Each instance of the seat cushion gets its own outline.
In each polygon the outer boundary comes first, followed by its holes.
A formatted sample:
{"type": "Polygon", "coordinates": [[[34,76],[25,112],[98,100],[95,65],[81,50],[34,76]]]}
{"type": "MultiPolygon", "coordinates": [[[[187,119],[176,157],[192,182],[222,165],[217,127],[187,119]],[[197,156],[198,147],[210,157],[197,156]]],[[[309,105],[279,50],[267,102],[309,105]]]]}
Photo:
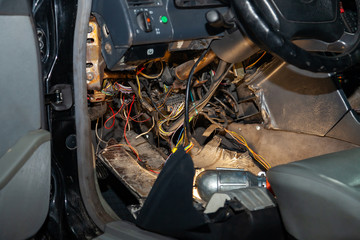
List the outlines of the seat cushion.
{"type": "Polygon", "coordinates": [[[334,153],[274,167],[268,171],[268,178],[272,188],[276,195],[283,220],[287,231],[297,239],[360,239],[360,148],[334,153]]]}

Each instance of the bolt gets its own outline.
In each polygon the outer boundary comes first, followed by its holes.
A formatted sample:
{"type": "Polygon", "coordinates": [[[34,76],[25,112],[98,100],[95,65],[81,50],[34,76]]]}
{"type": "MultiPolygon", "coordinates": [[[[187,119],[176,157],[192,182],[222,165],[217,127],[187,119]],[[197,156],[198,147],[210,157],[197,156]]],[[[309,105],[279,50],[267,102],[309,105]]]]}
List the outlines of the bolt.
{"type": "Polygon", "coordinates": [[[87,80],[93,80],[94,78],[94,77],[93,73],[89,72],[86,74],[87,80]]]}
{"type": "Polygon", "coordinates": [[[88,33],[91,33],[93,30],[93,28],[90,24],[88,28],[88,33]]]}
{"type": "Polygon", "coordinates": [[[262,129],[261,128],[260,126],[256,126],[256,130],[258,131],[262,129]]]}

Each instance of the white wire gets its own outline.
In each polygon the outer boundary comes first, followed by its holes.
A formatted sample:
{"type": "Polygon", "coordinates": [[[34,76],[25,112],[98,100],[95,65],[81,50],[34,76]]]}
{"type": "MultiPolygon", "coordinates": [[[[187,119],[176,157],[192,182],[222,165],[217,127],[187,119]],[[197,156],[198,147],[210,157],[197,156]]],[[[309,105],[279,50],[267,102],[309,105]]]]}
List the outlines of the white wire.
{"type": "Polygon", "coordinates": [[[153,116],[152,118],[152,122],[153,122],[152,126],[149,130],[145,132],[140,134],[141,135],[136,136],[136,140],[137,139],[142,136],[147,134],[154,128],[155,124],[155,121],[153,116]]]}
{"type": "MultiPolygon", "coordinates": [[[[98,142],[96,150],[96,154],[98,154],[100,145],[101,141],[102,142],[106,144],[107,144],[107,142],[103,140],[102,139],[98,134],[98,125],[99,119],[98,117],[95,127],[95,133],[98,140],[98,142]]],[[[101,128],[101,130],[102,131],[103,131],[103,128],[101,128]]],[[[103,132],[101,132],[101,137],[102,135],[102,133],[103,132]]]]}

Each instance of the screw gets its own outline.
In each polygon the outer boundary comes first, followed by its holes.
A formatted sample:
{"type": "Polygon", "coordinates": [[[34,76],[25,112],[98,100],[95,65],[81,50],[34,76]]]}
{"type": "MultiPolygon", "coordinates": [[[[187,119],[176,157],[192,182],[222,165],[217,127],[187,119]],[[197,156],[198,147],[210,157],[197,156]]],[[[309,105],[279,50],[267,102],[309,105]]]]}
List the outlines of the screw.
{"type": "Polygon", "coordinates": [[[108,43],[105,44],[105,49],[108,54],[111,54],[112,50],[112,48],[110,44],[108,43]]]}

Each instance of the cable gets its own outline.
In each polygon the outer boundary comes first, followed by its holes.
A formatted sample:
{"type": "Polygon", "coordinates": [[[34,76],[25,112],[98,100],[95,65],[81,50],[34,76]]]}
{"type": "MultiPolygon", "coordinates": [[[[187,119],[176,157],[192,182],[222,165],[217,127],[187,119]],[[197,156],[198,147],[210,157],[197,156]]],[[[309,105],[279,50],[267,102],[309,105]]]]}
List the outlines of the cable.
{"type": "Polygon", "coordinates": [[[129,94],[133,92],[131,88],[118,83],[118,82],[111,83],[108,79],[105,79],[103,83],[102,89],[101,92],[106,95],[109,96],[113,96],[117,94],[119,92],[127,94],[129,94]]]}
{"type": "Polygon", "coordinates": [[[171,88],[167,93],[162,104],[159,106],[158,107],[159,109],[165,104],[167,99],[171,92],[172,92],[173,88],[171,86],[171,88]]]}
{"type": "MultiPolygon", "coordinates": [[[[95,134],[98,140],[98,141],[96,149],[96,155],[98,154],[100,145],[102,142],[106,144],[108,143],[102,139],[103,128],[101,128],[101,138],[98,133],[98,128],[99,118],[97,118],[97,121],[95,127],[95,134]]],[[[102,117],[102,121],[103,123],[103,119],[102,117]]]]}
{"type": "Polygon", "coordinates": [[[183,149],[187,152],[185,153],[187,153],[191,152],[190,151],[194,146],[194,144],[193,143],[189,143],[191,144],[183,149]]]}
{"type": "Polygon", "coordinates": [[[180,144],[180,142],[181,144],[184,138],[184,134],[182,134],[178,137],[180,137],[178,140],[178,141],[174,148],[172,148],[172,153],[175,153],[177,151],[178,147],[180,144]]]}
{"type": "Polygon", "coordinates": [[[246,141],[243,137],[239,135],[235,132],[225,129],[226,132],[232,137],[240,144],[244,146],[249,152],[252,157],[261,165],[267,170],[268,170],[272,167],[271,166],[263,157],[252,150],[248,145],[246,141]]]}
{"type": "Polygon", "coordinates": [[[181,115],[184,108],[184,103],[181,103],[177,108],[173,109],[173,111],[166,117],[162,120],[158,122],[158,126],[159,132],[162,137],[167,137],[169,136],[178,130],[178,127],[176,130],[167,132],[162,128],[162,124],[171,120],[175,120],[176,119],[181,115]]]}
{"type": "MultiPolygon", "coordinates": [[[[130,113],[132,109],[132,107],[135,101],[135,95],[133,95],[132,101],[130,105],[130,106],[126,119],[125,127],[124,128],[124,137],[128,145],[131,146],[131,145],[126,136],[126,129],[129,122],[130,113]]],[[[137,157],[140,162],[142,162],[142,160],[140,159],[138,154],[136,154],[137,157]]]]}
{"type": "Polygon", "coordinates": [[[179,143],[182,136],[182,134],[184,130],[184,129],[183,127],[179,135],[178,139],[176,143],[176,145],[179,143]]]}
{"type": "Polygon", "coordinates": [[[161,70],[159,74],[155,76],[150,76],[143,73],[142,72],[142,71],[144,68],[140,71],[138,71],[138,75],[139,74],[146,78],[150,79],[154,79],[159,78],[162,74],[164,69],[162,61],[160,61],[161,65],[161,70]]]}
{"type": "Polygon", "coordinates": [[[152,128],[150,128],[145,132],[142,133],[135,137],[137,139],[142,136],[147,134],[153,129],[155,125],[155,121],[154,117],[152,117],[152,121],[153,123],[151,127],[152,128]]]}
{"type": "Polygon", "coordinates": [[[106,120],[104,124],[104,126],[106,129],[110,129],[114,126],[115,122],[115,119],[112,118],[117,114],[115,114],[113,109],[112,108],[109,103],[107,103],[109,108],[110,108],[113,114],[113,115],[106,120]],[[110,127],[107,127],[106,124],[110,119],[113,119],[112,123],[110,127]]]}
{"type": "Polygon", "coordinates": [[[148,119],[139,121],[134,119],[130,116],[130,119],[135,122],[138,123],[143,123],[148,121],[152,118],[150,116],[148,119]]]}
{"type": "Polygon", "coordinates": [[[128,87],[123,85],[116,82],[115,81],[114,85],[117,86],[120,92],[127,94],[133,93],[132,89],[130,88],[132,87],[128,87]]]}
{"type": "MultiPolygon", "coordinates": [[[[212,97],[223,107],[225,111],[227,110],[231,114],[235,115],[235,112],[227,106],[218,98],[214,96],[212,97]]],[[[208,92],[209,91],[207,87],[205,85],[201,86],[208,92]]]]}
{"type": "Polygon", "coordinates": [[[123,102],[121,106],[117,112],[115,114],[114,111],[111,107],[109,103],[108,104],[108,105],[110,108],[113,114],[113,115],[106,120],[104,124],[104,126],[106,129],[110,129],[114,126],[115,122],[115,117],[121,110],[124,105],[124,96],[123,98],[123,102]],[[109,127],[106,126],[106,123],[111,119],[113,119],[112,125],[109,127]]]}
{"type": "MultiPolygon", "coordinates": [[[[135,101],[135,95],[133,95],[132,102],[131,102],[127,116],[127,118],[124,129],[124,137],[127,143],[132,150],[136,156],[138,161],[141,163],[143,163],[143,162],[140,158],[139,154],[131,145],[127,138],[126,133],[126,128],[129,122],[131,110],[132,110],[132,107],[135,101]]],[[[159,174],[159,172],[157,172],[149,168],[146,168],[147,170],[157,174],[159,174]]],[[[141,167],[144,164],[140,164],[141,167]]]]}
{"type": "MultiPolygon", "coordinates": [[[[211,86],[210,85],[210,90],[205,94],[203,98],[196,102],[196,108],[199,114],[201,111],[206,105],[210,100],[223,79],[224,79],[228,72],[232,67],[233,66],[232,64],[228,65],[229,64],[225,62],[221,60],[220,59],[219,64],[216,73],[215,79],[211,86]]],[[[180,126],[184,124],[184,115],[186,114],[182,114],[168,129],[168,132],[174,132],[180,126]]],[[[193,106],[190,110],[189,115],[192,116],[197,113],[196,112],[194,107],[193,106]]]]}
{"type": "Polygon", "coordinates": [[[209,48],[205,50],[198,59],[193,66],[189,74],[186,88],[185,105],[185,114],[184,121],[185,135],[185,139],[184,143],[185,143],[190,139],[190,135],[189,116],[189,101],[191,89],[191,83],[193,76],[195,70],[201,61],[205,56],[209,50],[211,48],[209,48]]]}
{"type": "Polygon", "coordinates": [[[152,98],[150,88],[150,87],[146,85],[148,84],[143,84],[145,87],[147,95],[148,95],[151,102],[153,106],[160,115],[164,118],[166,118],[166,117],[159,109],[152,98]]]}
{"type": "Polygon", "coordinates": [[[99,118],[97,118],[97,121],[95,127],[95,132],[96,136],[99,141],[100,142],[107,143],[107,142],[101,139],[98,134],[98,126],[99,118]]]}
{"type": "Polygon", "coordinates": [[[109,149],[117,147],[129,147],[132,151],[136,153],[136,155],[138,155],[138,151],[130,145],[122,144],[119,143],[114,145],[108,146],[98,153],[100,154],[109,149]]]}
{"type": "Polygon", "coordinates": [[[271,165],[265,160],[266,159],[259,154],[258,154],[250,148],[246,140],[240,135],[235,132],[227,130],[227,129],[215,121],[205,113],[203,112],[199,113],[208,119],[211,123],[215,125],[220,129],[224,130],[227,133],[237,142],[241,145],[244,146],[249,153],[249,155],[263,167],[264,167],[265,170],[267,170],[271,168],[271,165]]]}
{"type": "Polygon", "coordinates": [[[141,87],[139,79],[138,74],[136,74],[136,79],[138,86],[138,94],[140,99],[142,99],[141,88],[141,87]]]}
{"type": "Polygon", "coordinates": [[[252,67],[256,64],[265,56],[266,52],[265,50],[262,55],[253,63],[247,66],[245,69],[246,70],[252,67]]]}

